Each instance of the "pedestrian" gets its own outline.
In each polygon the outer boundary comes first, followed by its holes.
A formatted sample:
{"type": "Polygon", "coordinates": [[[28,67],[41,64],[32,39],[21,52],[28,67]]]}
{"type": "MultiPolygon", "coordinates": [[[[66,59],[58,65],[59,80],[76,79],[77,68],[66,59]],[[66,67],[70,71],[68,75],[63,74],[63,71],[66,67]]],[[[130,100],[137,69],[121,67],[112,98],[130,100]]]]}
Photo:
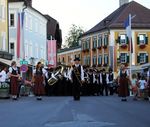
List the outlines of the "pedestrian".
{"type": "Polygon", "coordinates": [[[132,90],[134,98],[133,99],[133,100],[137,100],[138,92],[138,83],[137,85],[138,82],[136,74],[132,74],[131,85],[132,90]]]}
{"type": "Polygon", "coordinates": [[[2,71],[0,73],[0,83],[5,83],[7,78],[7,67],[3,67],[2,71]]]}
{"type": "Polygon", "coordinates": [[[150,102],[150,69],[149,67],[147,74],[147,80],[148,88],[149,100],[150,102]]]}
{"type": "Polygon", "coordinates": [[[139,85],[140,95],[141,98],[147,99],[147,93],[145,93],[146,91],[147,83],[145,78],[144,75],[142,75],[140,80],[138,81],[139,85]],[[145,95],[146,95],[146,96],[145,97],[145,95]]]}
{"type": "Polygon", "coordinates": [[[119,92],[119,96],[122,97],[121,101],[127,101],[126,97],[129,95],[129,87],[128,89],[129,75],[128,71],[125,66],[125,65],[122,64],[120,69],[118,73],[118,78],[119,92]]]}
{"type": "Polygon", "coordinates": [[[71,78],[73,85],[73,96],[74,100],[78,100],[79,102],[80,98],[80,89],[82,85],[82,83],[84,80],[84,73],[83,68],[79,63],[80,59],[79,58],[75,58],[74,61],[75,63],[72,67],[71,75],[72,79],[71,78]]]}
{"type": "Polygon", "coordinates": [[[17,96],[19,92],[19,83],[18,82],[20,78],[19,72],[17,66],[16,61],[12,61],[11,66],[10,68],[9,66],[9,74],[10,80],[11,92],[12,98],[13,100],[17,100],[18,96],[17,96]]]}
{"type": "Polygon", "coordinates": [[[44,75],[45,72],[43,68],[42,67],[42,63],[40,62],[38,62],[36,66],[36,68],[33,72],[34,86],[34,92],[37,97],[37,100],[42,100],[42,97],[41,96],[45,94],[44,86],[45,84],[45,73],[44,75]]]}

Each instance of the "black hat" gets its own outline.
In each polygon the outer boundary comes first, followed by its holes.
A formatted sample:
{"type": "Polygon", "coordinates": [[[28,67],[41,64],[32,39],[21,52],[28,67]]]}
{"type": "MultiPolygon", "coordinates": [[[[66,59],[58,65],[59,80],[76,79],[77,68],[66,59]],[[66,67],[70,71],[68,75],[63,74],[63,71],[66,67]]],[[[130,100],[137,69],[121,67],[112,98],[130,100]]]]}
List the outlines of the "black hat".
{"type": "Polygon", "coordinates": [[[80,61],[80,59],[81,58],[77,57],[73,60],[76,61],[80,61]]]}

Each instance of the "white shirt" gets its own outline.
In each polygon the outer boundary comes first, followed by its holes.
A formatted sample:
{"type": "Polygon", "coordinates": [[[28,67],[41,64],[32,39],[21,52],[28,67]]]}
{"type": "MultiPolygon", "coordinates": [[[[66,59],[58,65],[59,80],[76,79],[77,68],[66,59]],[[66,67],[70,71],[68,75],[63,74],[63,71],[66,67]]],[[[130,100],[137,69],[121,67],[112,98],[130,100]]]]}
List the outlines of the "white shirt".
{"type": "Polygon", "coordinates": [[[2,70],[0,73],[0,82],[5,82],[7,77],[6,71],[2,70]]]}
{"type": "MultiPolygon", "coordinates": [[[[81,75],[81,80],[84,81],[84,71],[82,65],[81,67],[81,73],[80,77],[81,75]]],[[[71,79],[71,75],[73,70],[73,68],[71,68],[70,73],[69,79],[71,79]]],[[[80,66],[79,65],[78,63],[77,65],[75,64],[76,67],[80,66]]]]}
{"type": "Polygon", "coordinates": [[[9,67],[9,73],[12,73],[13,69],[16,71],[17,71],[18,74],[18,70],[17,67],[9,67]]]}
{"type": "Polygon", "coordinates": [[[139,80],[140,85],[140,89],[143,89],[141,90],[145,89],[146,81],[144,80],[139,80]]]}

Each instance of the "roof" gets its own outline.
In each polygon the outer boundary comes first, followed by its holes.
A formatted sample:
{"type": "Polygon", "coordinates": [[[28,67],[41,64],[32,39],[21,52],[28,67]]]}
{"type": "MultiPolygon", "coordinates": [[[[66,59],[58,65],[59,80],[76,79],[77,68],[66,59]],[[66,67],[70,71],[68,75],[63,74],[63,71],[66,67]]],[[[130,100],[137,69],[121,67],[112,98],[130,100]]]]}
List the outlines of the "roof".
{"type": "Polygon", "coordinates": [[[124,22],[127,18],[130,13],[132,16],[136,16],[132,19],[132,28],[146,29],[150,29],[150,9],[149,9],[138,3],[134,1],[132,1],[130,2],[125,4],[120,7],[113,12],[92,28],[83,34],[82,37],[87,35],[90,34],[101,31],[106,29],[110,30],[108,29],[117,29],[124,28],[124,22]]]}
{"type": "Polygon", "coordinates": [[[81,46],[77,46],[75,47],[68,48],[60,49],[59,48],[58,53],[60,53],[73,50],[81,48],[81,46]]]}

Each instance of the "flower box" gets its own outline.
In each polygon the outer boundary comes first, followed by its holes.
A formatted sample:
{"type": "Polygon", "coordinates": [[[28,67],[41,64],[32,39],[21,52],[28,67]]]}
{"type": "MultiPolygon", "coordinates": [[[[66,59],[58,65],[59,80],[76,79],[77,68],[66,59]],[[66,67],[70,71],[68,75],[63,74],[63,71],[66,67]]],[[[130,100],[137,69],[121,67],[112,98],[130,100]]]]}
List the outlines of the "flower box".
{"type": "Polygon", "coordinates": [[[107,45],[104,45],[103,48],[106,49],[107,47],[107,45]]]}
{"type": "Polygon", "coordinates": [[[124,49],[128,48],[127,47],[127,44],[121,44],[120,47],[124,49]]]}
{"type": "Polygon", "coordinates": [[[101,49],[101,46],[99,46],[98,49],[101,49]]]}
{"type": "Polygon", "coordinates": [[[7,83],[0,83],[0,98],[5,99],[5,98],[9,98],[10,97],[9,94],[9,84],[7,83]]]}
{"type": "Polygon", "coordinates": [[[138,46],[142,49],[146,47],[145,44],[141,44],[138,46]]]}

